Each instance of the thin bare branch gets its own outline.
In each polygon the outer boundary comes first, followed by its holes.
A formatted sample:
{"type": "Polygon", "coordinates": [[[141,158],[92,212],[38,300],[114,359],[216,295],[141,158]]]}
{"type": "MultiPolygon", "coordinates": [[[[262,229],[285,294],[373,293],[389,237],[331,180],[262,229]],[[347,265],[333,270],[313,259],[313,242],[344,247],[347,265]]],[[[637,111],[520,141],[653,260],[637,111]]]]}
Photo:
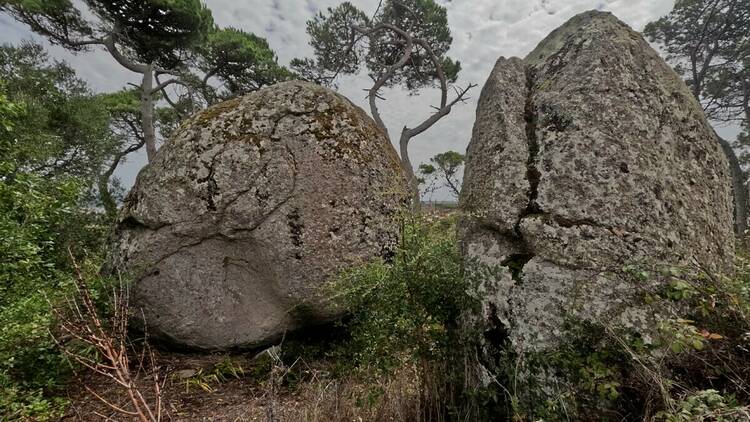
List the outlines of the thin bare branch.
{"type": "Polygon", "coordinates": [[[178,83],[182,83],[177,79],[173,78],[160,83],[158,81],[158,77],[156,78],[158,85],[151,90],[151,94],[155,94],[163,90],[170,85],[178,83]]]}
{"type": "Polygon", "coordinates": [[[125,415],[138,416],[137,412],[128,411],[121,408],[113,404],[102,397],[89,387],[88,386],[84,386],[86,390],[96,398],[105,404],[109,407],[125,415]]]}
{"type": "Polygon", "coordinates": [[[121,406],[108,401],[86,385],[87,391],[116,412],[128,416],[136,417],[140,422],[160,422],[162,415],[162,400],[159,379],[154,362],[154,355],[146,342],[144,346],[144,355],[149,357],[153,371],[154,391],[156,398],[156,412],[138,386],[137,375],[131,376],[126,336],[127,328],[129,296],[126,285],[120,280],[120,290],[112,294],[114,311],[113,319],[108,327],[102,322],[81,269],[71,251],[69,250],[75,277],[75,284],[78,295],[76,300],[68,300],[68,312],[64,313],[56,308],[52,309],[60,323],[60,329],[64,335],[78,339],[82,342],[94,347],[104,359],[103,363],[79,354],[65,347],[55,338],[56,342],[65,354],[84,367],[111,380],[124,389],[134,410],[126,410],[121,406]]]}
{"type": "Polygon", "coordinates": [[[466,95],[469,91],[477,86],[477,84],[469,84],[467,87],[460,91],[456,97],[449,103],[443,106],[435,113],[428,118],[419,125],[411,129],[406,129],[409,139],[420,134],[428,129],[443,117],[450,113],[452,107],[457,103],[466,101],[466,95]]]}

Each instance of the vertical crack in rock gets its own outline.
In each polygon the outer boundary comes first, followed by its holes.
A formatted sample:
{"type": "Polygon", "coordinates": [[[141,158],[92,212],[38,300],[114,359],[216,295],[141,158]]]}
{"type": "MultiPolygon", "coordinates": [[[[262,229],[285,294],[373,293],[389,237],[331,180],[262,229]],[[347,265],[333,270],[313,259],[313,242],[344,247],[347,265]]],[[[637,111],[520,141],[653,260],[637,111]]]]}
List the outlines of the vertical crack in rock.
{"type": "MultiPolygon", "coordinates": [[[[502,311],[498,309],[497,305],[493,303],[488,303],[488,310],[487,318],[488,324],[488,329],[483,332],[485,344],[490,345],[498,350],[503,350],[507,349],[510,343],[510,338],[509,327],[504,323],[500,317],[502,311]]],[[[503,368],[503,357],[501,353],[497,353],[492,356],[492,366],[495,368],[503,368]]],[[[480,356],[482,353],[480,350],[480,356]]]]}
{"type": "Polygon", "coordinates": [[[214,197],[218,192],[218,186],[214,178],[215,165],[215,161],[216,157],[214,157],[210,163],[204,162],[209,172],[207,176],[203,178],[197,179],[197,183],[207,183],[206,197],[203,198],[206,200],[207,205],[207,209],[211,211],[216,211],[217,209],[214,199],[214,197]]]}
{"type": "Polygon", "coordinates": [[[293,245],[296,249],[295,256],[296,259],[302,259],[302,248],[303,244],[302,235],[305,225],[300,220],[301,218],[300,213],[298,208],[293,208],[291,212],[287,215],[288,223],[290,230],[291,240],[293,245]]]}
{"type": "Polygon", "coordinates": [[[206,191],[206,195],[204,198],[207,204],[207,209],[210,211],[218,211],[216,202],[214,198],[220,191],[215,178],[215,168],[217,164],[218,158],[226,152],[227,147],[225,144],[220,150],[211,157],[210,163],[203,161],[204,166],[208,169],[209,173],[206,177],[197,179],[197,183],[207,183],[206,191]]]}
{"type": "Polygon", "coordinates": [[[526,165],[526,177],[529,183],[528,204],[526,209],[519,220],[519,225],[521,219],[525,216],[540,212],[539,206],[536,201],[538,196],[538,187],[541,175],[535,164],[539,150],[539,143],[537,137],[537,111],[534,103],[535,69],[531,66],[527,66],[525,71],[527,88],[524,115],[526,134],[528,149],[528,157],[526,165]]]}
{"type": "Polygon", "coordinates": [[[537,110],[534,103],[535,69],[528,65],[525,69],[526,85],[526,99],[524,109],[525,132],[528,151],[528,157],[526,163],[526,178],[529,184],[527,206],[520,214],[514,226],[512,237],[518,248],[518,252],[511,255],[501,262],[501,266],[506,267],[510,272],[513,280],[517,283],[522,282],[523,268],[535,255],[525,240],[521,231],[521,223],[526,216],[542,212],[537,202],[539,184],[541,175],[536,166],[537,157],[539,153],[539,144],[537,136],[537,110]]]}

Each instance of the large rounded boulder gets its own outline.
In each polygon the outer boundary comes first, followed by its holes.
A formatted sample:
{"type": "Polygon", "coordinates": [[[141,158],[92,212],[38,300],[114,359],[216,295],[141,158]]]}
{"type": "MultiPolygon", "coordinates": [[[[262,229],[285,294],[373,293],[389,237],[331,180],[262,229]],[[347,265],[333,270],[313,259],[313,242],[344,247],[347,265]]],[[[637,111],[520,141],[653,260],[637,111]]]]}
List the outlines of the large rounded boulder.
{"type": "Polygon", "coordinates": [[[554,349],[561,341],[571,338],[570,321],[628,328],[648,339],[658,325],[660,310],[645,303],[644,285],[630,277],[622,269],[663,265],[682,266],[698,262],[714,271],[730,270],[734,252],[732,196],[728,164],[718,142],[699,105],[681,79],[640,36],[608,12],[588,12],[575,17],[547,37],[526,59],[499,58],[482,92],[468,154],[461,205],[467,216],[461,224],[462,248],[467,259],[483,267],[494,268],[483,277],[480,290],[486,333],[503,333],[486,340],[498,347],[509,345],[519,356],[554,349]]]}
{"type": "Polygon", "coordinates": [[[343,312],[329,304],[320,288],[344,268],[380,257],[388,259],[397,243],[398,215],[408,197],[405,180],[396,154],[388,140],[363,111],[332,91],[310,83],[286,82],[214,106],[188,119],[159,151],[152,163],[142,170],[119,215],[112,266],[132,279],[131,305],[144,315],[149,335],[186,347],[210,350],[260,347],[281,338],[287,331],[331,320],[343,312]]]}

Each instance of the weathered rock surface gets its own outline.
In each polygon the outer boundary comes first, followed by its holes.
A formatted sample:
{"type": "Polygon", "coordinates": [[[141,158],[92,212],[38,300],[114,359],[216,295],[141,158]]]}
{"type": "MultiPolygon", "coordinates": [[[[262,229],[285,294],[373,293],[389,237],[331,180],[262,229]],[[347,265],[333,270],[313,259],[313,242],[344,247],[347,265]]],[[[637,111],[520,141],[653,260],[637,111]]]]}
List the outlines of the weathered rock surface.
{"type": "Polygon", "coordinates": [[[575,17],[547,37],[525,60],[500,58],[482,92],[468,155],[461,206],[467,214],[460,227],[464,255],[492,268],[482,282],[483,319],[488,331],[501,332],[516,353],[526,353],[552,348],[565,334],[565,322],[573,319],[630,327],[645,336],[654,328],[655,312],[643,304],[634,281],[622,275],[623,265],[633,263],[687,264],[691,259],[718,270],[729,268],[734,252],[732,196],[727,162],[701,109],[679,77],[638,34],[607,12],[588,12],[575,17]]]}
{"type": "Polygon", "coordinates": [[[332,309],[319,294],[319,287],[344,267],[380,256],[389,256],[398,238],[396,217],[408,196],[397,156],[390,143],[363,111],[328,89],[304,82],[287,82],[209,108],[186,121],[158,153],[154,161],[140,173],[120,215],[112,264],[135,278],[131,293],[133,306],[143,310],[150,335],[192,348],[221,349],[262,346],[281,337],[284,332],[334,318],[341,310],[332,309]]]}

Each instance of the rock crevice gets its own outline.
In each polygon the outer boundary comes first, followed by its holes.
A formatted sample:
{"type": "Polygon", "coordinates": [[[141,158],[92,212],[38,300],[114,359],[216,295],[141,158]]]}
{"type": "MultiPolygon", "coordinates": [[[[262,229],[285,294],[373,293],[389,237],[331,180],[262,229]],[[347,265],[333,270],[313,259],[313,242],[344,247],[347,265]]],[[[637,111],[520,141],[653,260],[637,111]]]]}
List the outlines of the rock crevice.
{"type": "Polygon", "coordinates": [[[534,100],[535,88],[535,69],[531,66],[526,65],[524,71],[526,82],[526,99],[524,107],[525,135],[528,147],[528,156],[526,164],[526,176],[529,186],[528,201],[528,205],[519,219],[519,225],[522,218],[528,215],[542,212],[537,203],[538,191],[541,174],[537,168],[538,156],[540,152],[540,146],[537,137],[538,116],[534,100]]]}

